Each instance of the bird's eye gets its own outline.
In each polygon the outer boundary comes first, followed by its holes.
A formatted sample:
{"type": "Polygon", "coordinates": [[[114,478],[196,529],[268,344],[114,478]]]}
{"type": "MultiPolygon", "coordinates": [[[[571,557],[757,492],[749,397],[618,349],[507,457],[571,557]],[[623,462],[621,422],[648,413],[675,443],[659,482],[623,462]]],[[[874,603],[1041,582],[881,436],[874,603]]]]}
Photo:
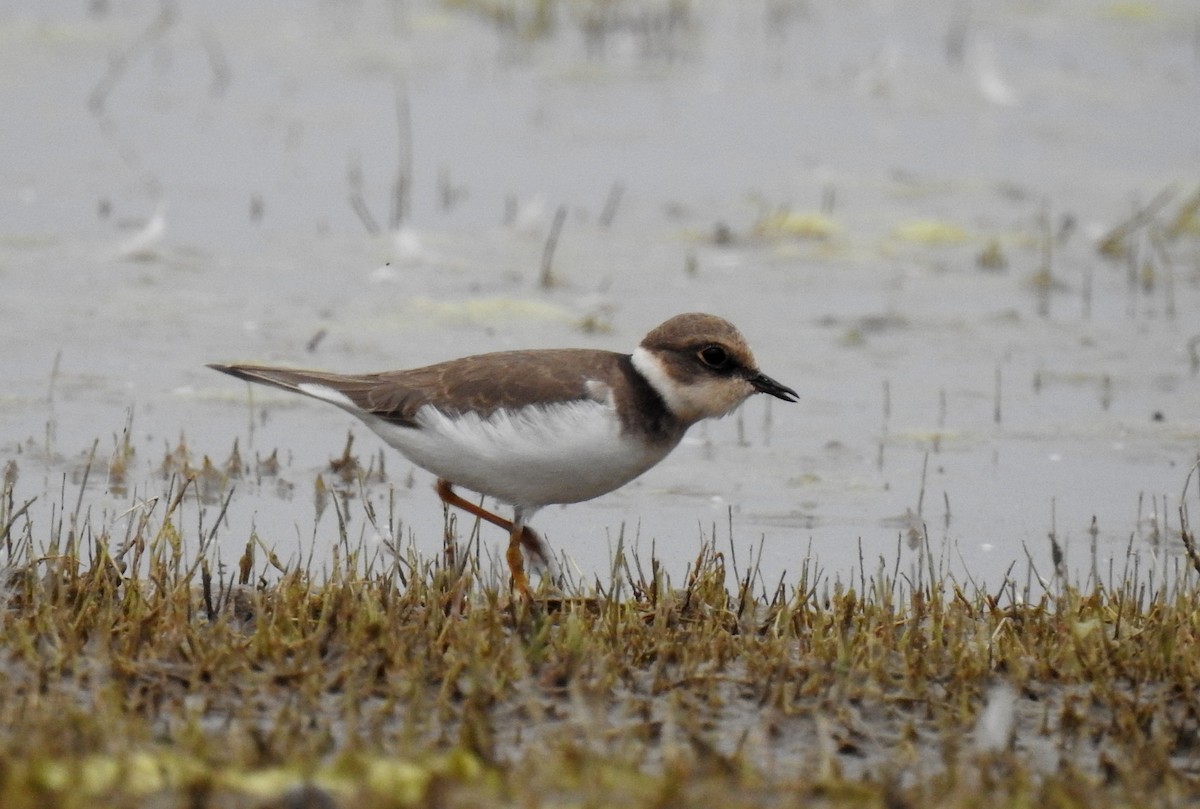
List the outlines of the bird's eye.
{"type": "Polygon", "coordinates": [[[712,368],[717,369],[723,369],[729,364],[730,360],[728,354],[724,348],[718,345],[710,345],[700,350],[699,357],[703,363],[712,368]]]}

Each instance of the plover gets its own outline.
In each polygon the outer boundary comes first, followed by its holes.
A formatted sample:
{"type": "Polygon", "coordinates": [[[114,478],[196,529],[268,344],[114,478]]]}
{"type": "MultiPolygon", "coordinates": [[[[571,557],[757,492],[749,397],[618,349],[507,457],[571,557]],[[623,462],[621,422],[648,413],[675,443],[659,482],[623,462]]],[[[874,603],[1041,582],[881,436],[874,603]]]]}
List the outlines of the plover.
{"type": "Polygon", "coordinates": [[[516,591],[530,597],[521,547],[548,564],[551,559],[541,538],[527,524],[541,506],[585,501],[619,488],[658,463],[678,444],[689,427],[700,420],[727,415],[751,395],[763,392],[788,402],[798,401],[797,392],[762,373],[741,333],[729,321],[704,313],[676,315],[649,332],[631,354],[589,349],[518,350],[475,355],[415,369],[363,374],[342,374],[251,365],[213,364],[209,367],[248,381],[279,387],[334,404],[357,417],[409,460],[437,477],[436,489],[442,501],[509,531],[507,559],[516,591]],[[514,507],[512,521],[459,497],[453,486],[464,487],[514,507]]]}

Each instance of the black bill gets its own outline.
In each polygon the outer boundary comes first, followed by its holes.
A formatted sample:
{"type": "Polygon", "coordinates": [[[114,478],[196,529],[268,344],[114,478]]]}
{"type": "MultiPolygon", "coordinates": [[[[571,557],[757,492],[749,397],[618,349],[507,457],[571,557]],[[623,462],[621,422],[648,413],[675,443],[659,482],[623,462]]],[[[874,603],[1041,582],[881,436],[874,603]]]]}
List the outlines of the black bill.
{"type": "Polygon", "coordinates": [[[759,372],[747,378],[757,391],[769,394],[784,401],[793,402],[798,401],[798,394],[792,389],[759,372]]]}

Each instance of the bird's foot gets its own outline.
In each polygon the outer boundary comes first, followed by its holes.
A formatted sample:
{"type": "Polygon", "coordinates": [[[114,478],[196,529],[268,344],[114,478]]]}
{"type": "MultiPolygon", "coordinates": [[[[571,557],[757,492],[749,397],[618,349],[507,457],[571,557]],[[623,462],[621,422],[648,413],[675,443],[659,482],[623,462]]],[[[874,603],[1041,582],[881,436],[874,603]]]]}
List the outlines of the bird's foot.
{"type": "Polygon", "coordinates": [[[518,527],[514,525],[510,535],[510,541],[506,553],[506,559],[512,575],[513,588],[523,597],[526,603],[532,603],[532,596],[525,570],[522,547],[525,543],[525,536],[526,532],[532,535],[536,541],[541,542],[533,531],[525,527],[518,527]]]}

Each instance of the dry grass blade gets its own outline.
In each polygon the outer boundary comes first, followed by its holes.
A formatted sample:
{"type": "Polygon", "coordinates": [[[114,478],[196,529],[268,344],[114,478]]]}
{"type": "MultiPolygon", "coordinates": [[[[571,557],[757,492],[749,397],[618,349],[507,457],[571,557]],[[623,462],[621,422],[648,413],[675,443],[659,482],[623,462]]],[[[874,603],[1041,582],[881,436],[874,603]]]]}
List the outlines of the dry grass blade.
{"type": "MultiPolygon", "coordinates": [[[[926,539],[916,585],[885,560],[870,575],[863,560],[850,585],[808,566],[767,591],[757,568],[763,547],[743,569],[706,539],[677,586],[654,557],[646,565],[617,541],[612,588],[568,586],[530,610],[497,584],[477,549],[424,560],[395,545],[396,529],[367,506],[365,524],[392,538],[388,557],[350,540],[347,509],[370,498],[335,499],[337,563],[326,578],[278,560],[268,543],[251,533],[241,562],[229,571],[211,557],[216,522],[195,541],[179,526],[192,480],[173,478],[166,493],[131,507],[120,554],[111,557],[102,537],[92,537],[88,559],[69,541],[54,555],[34,553],[32,543],[13,543],[4,583],[0,630],[5,688],[0,704],[0,805],[7,807],[178,804],[193,806],[468,806],[514,804],[778,806],[801,799],[827,806],[1118,806],[1180,801],[1195,789],[1193,685],[1200,677],[1200,658],[1185,640],[1200,634],[1195,575],[1147,588],[1135,565],[1128,578],[1080,590],[1057,575],[1036,597],[1011,578],[987,592],[939,573],[926,539]]],[[[1193,565],[1198,564],[1185,508],[1180,521],[1193,565]]],[[[21,514],[8,491],[3,501],[8,524],[21,514]]]]}

